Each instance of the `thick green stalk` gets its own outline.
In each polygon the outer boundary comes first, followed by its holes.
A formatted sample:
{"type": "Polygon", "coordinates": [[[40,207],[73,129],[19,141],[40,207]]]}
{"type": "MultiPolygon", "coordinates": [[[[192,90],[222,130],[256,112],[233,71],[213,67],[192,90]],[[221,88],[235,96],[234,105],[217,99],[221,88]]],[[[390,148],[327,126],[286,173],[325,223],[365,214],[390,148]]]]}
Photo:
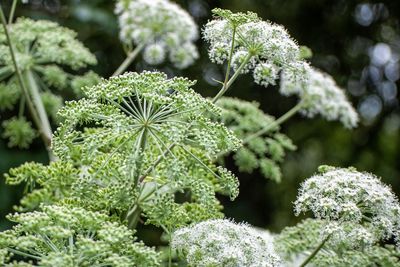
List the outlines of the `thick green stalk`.
{"type": "Polygon", "coordinates": [[[27,70],[26,72],[25,70],[26,79],[29,85],[30,93],[32,97],[32,101],[36,108],[41,124],[41,129],[44,134],[46,138],[46,146],[48,150],[50,158],[51,162],[52,161],[54,160],[54,156],[51,151],[50,146],[51,146],[52,132],[48,116],[46,112],[40,95],[40,91],[35,79],[31,70],[27,70]]]}
{"type": "Polygon", "coordinates": [[[131,229],[135,229],[140,217],[141,212],[141,208],[138,205],[134,204],[132,210],[131,208],[127,214],[126,219],[128,222],[127,226],[131,229]]]}
{"type": "Polygon", "coordinates": [[[314,250],[303,262],[299,267],[303,267],[307,265],[316,255],[322,248],[329,239],[330,239],[331,235],[328,235],[314,250]]]}
{"type": "Polygon", "coordinates": [[[119,75],[124,72],[127,68],[133,61],[144,47],[144,44],[140,44],[131,52],[128,55],[118,68],[112,75],[112,77],[115,76],[119,75]]]}

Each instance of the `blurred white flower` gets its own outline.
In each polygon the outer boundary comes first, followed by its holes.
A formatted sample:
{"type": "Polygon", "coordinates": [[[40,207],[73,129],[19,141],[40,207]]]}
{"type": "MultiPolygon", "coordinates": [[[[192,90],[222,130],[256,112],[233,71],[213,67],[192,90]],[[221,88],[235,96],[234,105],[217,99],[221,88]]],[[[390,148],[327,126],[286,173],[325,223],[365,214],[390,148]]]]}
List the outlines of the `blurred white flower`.
{"type": "Polygon", "coordinates": [[[119,17],[120,33],[120,39],[127,44],[133,42],[136,46],[141,45],[146,45],[145,49],[144,60],[149,64],[160,64],[166,58],[161,56],[163,54],[169,54],[170,61],[178,68],[184,68],[193,63],[198,56],[197,48],[192,43],[198,39],[198,31],[197,26],[192,17],[184,10],[176,4],[167,0],[119,0],[116,5],[115,12],[119,17]],[[161,54],[161,48],[165,51],[161,54]],[[158,47],[154,47],[155,43],[158,47]]]}
{"type": "Polygon", "coordinates": [[[160,64],[164,61],[165,57],[165,48],[163,45],[156,43],[148,45],[148,46],[144,49],[143,58],[145,62],[151,65],[156,65],[160,64]]]}

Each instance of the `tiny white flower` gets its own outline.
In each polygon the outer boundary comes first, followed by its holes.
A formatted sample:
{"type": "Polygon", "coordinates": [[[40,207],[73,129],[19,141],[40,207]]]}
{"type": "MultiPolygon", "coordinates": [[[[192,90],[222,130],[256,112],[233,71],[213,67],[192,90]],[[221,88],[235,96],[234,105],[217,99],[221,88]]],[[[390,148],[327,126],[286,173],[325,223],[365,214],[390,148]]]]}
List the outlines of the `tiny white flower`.
{"type": "Polygon", "coordinates": [[[270,84],[274,86],[278,77],[278,73],[279,69],[276,65],[269,63],[259,63],[255,68],[253,74],[254,80],[256,83],[266,87],[270,84]]]}

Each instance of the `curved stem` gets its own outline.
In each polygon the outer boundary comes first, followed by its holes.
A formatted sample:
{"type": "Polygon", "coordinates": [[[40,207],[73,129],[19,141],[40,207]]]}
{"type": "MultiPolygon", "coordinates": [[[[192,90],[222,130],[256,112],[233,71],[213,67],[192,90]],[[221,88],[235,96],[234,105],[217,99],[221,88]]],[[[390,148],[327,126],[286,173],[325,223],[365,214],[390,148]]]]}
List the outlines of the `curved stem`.
{"type": "Polygon", "coordinates": [[[303,267],[307,265],[315,256],[322,248],[329,239],[330,239],[331,235],[328,235],[314,250],[303,262],[299,267],[303,267]]]}
{"type": "Polygon", "coordinates": [[[243,144],[246,144],[253,139],[262,135],[268,132],[274,128],[278,126],[290,118],[294,115],[303,107],[303,103],[301,102],[300,102],[292,108],[283,115],[273,122],[264,128],[253,134],[247,137],[243,140],[243,144]]]}
{"type": "Polygon", "coordinates": [[[118,68],[112,75],[112,77],[115,76],[119,75],[124,72],[127,68],[133,61],[137,56],[144,46],[144,44],[140,44],[131,52],[128,55],[118,68]]]}

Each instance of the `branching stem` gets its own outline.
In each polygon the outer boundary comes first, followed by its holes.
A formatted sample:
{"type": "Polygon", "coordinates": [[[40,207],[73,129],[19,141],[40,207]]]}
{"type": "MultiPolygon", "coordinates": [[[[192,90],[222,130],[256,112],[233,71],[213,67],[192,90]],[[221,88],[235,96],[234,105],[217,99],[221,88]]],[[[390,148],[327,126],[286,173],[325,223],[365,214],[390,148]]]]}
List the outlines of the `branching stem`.
{"type": "Polygon", "coordinates": [[[239,67],[234,73],[227,83],[224,83],[223,87],[221,89],[214,98],[213,97],[212,103],[216,103],[226,92],[234,82],[236,79],[238,77],[245,66],[253,56],[250,52],[243,61],[239,67]]]}

